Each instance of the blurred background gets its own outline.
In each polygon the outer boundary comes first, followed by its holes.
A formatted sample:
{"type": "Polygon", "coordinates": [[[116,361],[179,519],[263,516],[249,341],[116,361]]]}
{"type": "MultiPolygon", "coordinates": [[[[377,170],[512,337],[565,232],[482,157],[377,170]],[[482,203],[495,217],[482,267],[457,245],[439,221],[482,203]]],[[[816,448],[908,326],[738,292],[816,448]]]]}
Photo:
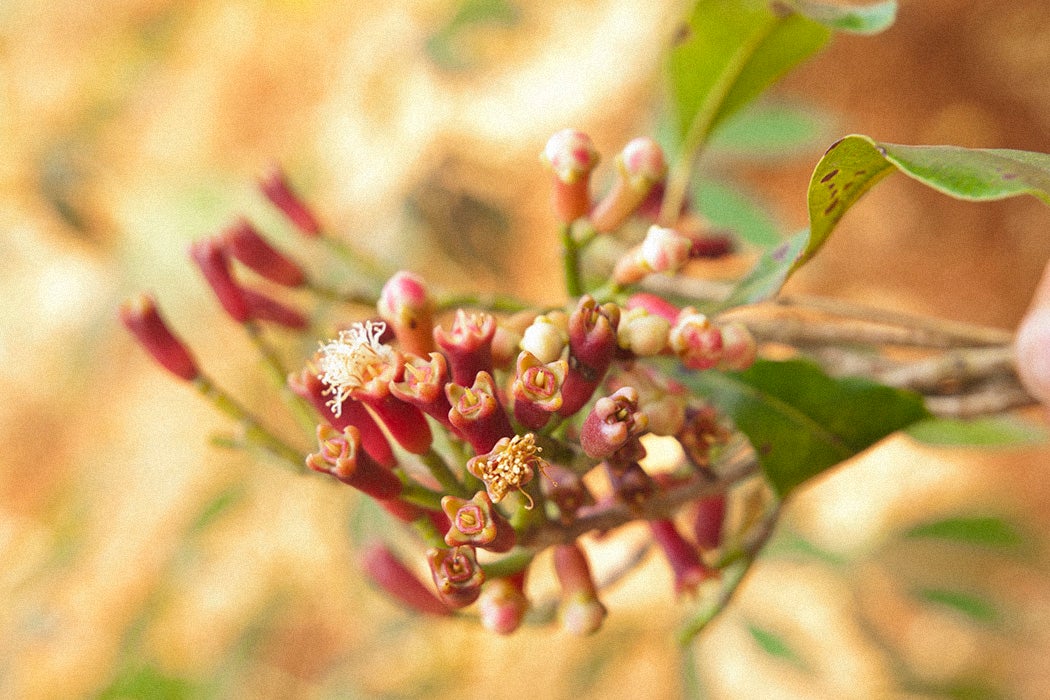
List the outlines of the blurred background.
{"type": "MultiPolygon", "coordinates": [[[[281,162],[333,229],[390,264],[420,271],[436,284],[513,292],[540,303],[559,300],[558,254],[538,153],[551,132],[570,125],[591,133],[607,165],[627,138],[659,129],[662,57],[685,11],[678,0],[432,0],[330,4],[311,0],[98,0],[4,0],[0,16],[0,417],[0,697],[19,698],[126,697],[463,697],[679,698],[683,660],[673,635],[692,603],[673,600],[671,576],[655,556],[604,597],[612,615],[599,635],[581,640],[544,626],[499,639],[464,621],[418,620],[369,589],[354,566],[355,542],[382,527],[352,494],[325,479],[300,477],[207,444],[224,423],[188,389],[158,371],[120,329],[114,309],[140,288],[155,291],[169,319],[214,376],[244,401],[267,407],[253,350],[219,311],[185,254],[187,244],[246,212],[281,244],[300,246],[292,231],[259,201],[254,180],[270,162],[281,162]]],[[[1032,448],[983,453],[925,449],[894,439],[804,489],[791,504],[777,538],[726,614],[687,652],[706,691],[719,698],[1044,697],[1050,692],[1049,450],[1032,448]],[[987,524],[975,542],[921,541],[900,534],[937,516],[987,524]]],[[[837,36],[830,49],[783,82],[771,102],[804,116],[802,134],[781,150],[740,149],[708,164],[712,180],[757,193],[760,212],[786,234],[804,225],[807,178],[823,149],[844,133],[864,133],[885,141],[1050,150],[1050,6],[1041,0],[902,0],[897,25],[878,37],[837,36]]],[[[1050,252],[1050,211],[1032,198],[977,206],[948,199],[892,177],[857,206],[819,258],[791,283],[795,289],[1010,329],[1016,325],[1050,252]]],[[[311,349],[315,339],[288,338],[284,347],[311,349]]]]}

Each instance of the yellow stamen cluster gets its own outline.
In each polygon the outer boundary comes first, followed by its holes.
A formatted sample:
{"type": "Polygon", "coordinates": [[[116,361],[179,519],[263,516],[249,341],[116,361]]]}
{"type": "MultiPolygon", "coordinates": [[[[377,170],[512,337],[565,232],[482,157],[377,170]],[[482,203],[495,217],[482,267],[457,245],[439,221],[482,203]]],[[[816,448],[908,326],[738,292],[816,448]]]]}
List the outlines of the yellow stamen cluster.
{"type": "MultiPolygon", "coordinates": [[[[470,461],[467,468],[485,483],[487,492],[494,503],[498,503],[511,491],[520,489],[532,479],[536,469],[543,471],[546,464],[539,454],[542,450],[535,442],[534,434],[528,433],[522,436],[517,434],[512,438],[501,438],[489,454],[478,456],[470,461]]],[[[531,508],[533,504],[528,494],[524,494],[529,502],[526,508],[531,508]]]]}
{"type": "Polygon", "coordinates": [[[341,415],[342,404],[354,390],[364,387],[370,380],[381,374],[393,357],[393,350],[379,341],[386,328],[385,322],[364,321],[353,324],[349,329],[341,331],[336,339],[320,345],[319,372],[318,377],[328,387],[324,393],[334,396],[327,403],[337,417],[341,415]]]}

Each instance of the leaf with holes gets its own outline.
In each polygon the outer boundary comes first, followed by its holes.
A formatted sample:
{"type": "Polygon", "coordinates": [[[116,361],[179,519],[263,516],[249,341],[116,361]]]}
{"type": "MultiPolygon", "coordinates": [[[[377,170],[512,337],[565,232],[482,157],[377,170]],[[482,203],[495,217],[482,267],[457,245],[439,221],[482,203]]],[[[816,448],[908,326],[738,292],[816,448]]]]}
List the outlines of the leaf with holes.
{"type": "Polygon", "coordinates": [[[844,214],[869,190],[882,179],[894,172],[900,172],[917,181],[954,198],[971,201],[990,201],[1028,194],[1050,204],[1050,155],[1006,149],[969,149],[951,146],[910,146],[882,143],[862,135],[850,135],[833,144],[818,163],[811,178],[807,197],[810,223],[810,239],[790,272],[796,270],[818,252],[844,214]]]}

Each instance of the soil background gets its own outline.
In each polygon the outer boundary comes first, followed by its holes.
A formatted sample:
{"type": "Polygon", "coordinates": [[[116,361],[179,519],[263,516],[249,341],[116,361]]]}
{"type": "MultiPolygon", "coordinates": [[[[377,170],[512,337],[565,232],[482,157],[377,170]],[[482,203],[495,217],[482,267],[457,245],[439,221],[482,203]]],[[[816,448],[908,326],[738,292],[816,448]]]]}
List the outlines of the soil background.
{"type": "MultiPolygon", "coordinates": [[[[314,254],[259,200],[253,180],[271,160],[282,163],[332,227],[385,261],[420,271],[437,285],[512,291],[537,302],[558,301],[558,254],[538,152],[551,132],[570,124],[592,134],[607,165],[625,140],[651,129],[662,55],[681,17],[680,3],[579,0],[506,3],[514,11],[459,29],[451,21],[463,3],[444,0],[332,4],[310,1],[6,0],[0,12],[0,446],[0,697],[487,697],[680,697],[680,655],[672,636],[691,604],[673,599],[669,574],[655,556],[606,598],[612,615],[600,635],[579,641],[551,628],[530,628],[503,640],[463,622],[415,620],[367,587],[354,567],[355,544],[378,531],[373,512],[325,480],[298,478],[207,444],[225,425],[192,393],[155,369],[119,328],[114,309],[135,290],[150,288],[210,371],[243,400],[267,409],[252,348],[220,314],[185,257],[186,245],[245,212],[306,257],[314,254]]],[[[921,449],[900,437],[809,485],[789,507],[786,525],[831,556],[774,556],[759,566],[732,607],[691,652],[713,698],[1044,697],[1050,690],[1050,578],[1047,567],[1050,450],[1030,448],[985,454],[921,449]],[[958,513],[1001,514],[1033,535],[1025,556],[908,549],[893,533],[932,516],[958,513]],[[978,592],[995,602],[990,616],[916,604],[899,581],[978,592]],[[792,659],[763,652],[747,630],[758,626],[789,642],[792,659]]],[[[882,141],[1050,150],[1050,6],[1042,0],[902,0],[897,25],[877,37],[843,37],[777,87],[776,95],[825,109],[833,136],[862,132],[882,141]]],[[[885,181],[851,212],[826,248],[790,288],[1004,328],[1015,328],[1050,253],[1050,210],[1032,198],[980,205],[956,202],[896,176],[885,181]]],[[[820,148],[786,163],[735,168],[792,231],[805,224],[805,189],[820,148]]],[[[317,339],[280,338],[286,349],[310,350],[317,339]]],[[[615,558],[608,543],[592,542],[598,564],[615,558]]],[[[541,572],[533,585],[539,598],[552,590],[541,572]]]]}

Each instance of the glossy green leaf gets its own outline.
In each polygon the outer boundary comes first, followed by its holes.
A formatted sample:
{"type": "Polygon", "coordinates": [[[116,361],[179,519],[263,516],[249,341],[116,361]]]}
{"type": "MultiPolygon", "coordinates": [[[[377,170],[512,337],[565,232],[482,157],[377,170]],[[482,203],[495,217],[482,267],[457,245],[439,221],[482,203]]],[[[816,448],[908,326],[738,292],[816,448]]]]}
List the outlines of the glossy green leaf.
{"type": "Polygon", "coordinates": [[[811,233],[809,242],[792,268],[793,272],[817,253],[842,217],[872,186],[891,173],[899,172],[938,191],[961,200],[988,201],[1029,194],[1050,204],[1050,155],[1005,149],[969,149],[951,146],[909,146],[881,143],[862,135],[850,135],[832,145],[816,166],[808,189],[808,205],[811,233]]]}
{"type": "Polygon", "coordinates": [[[776,226],[769,214],[758,204],[752,196],[722,182],[713,180],[704,180],[693,190],[693,201],[698,210],[714,227],[728,229],[747,243],[765,248],[774,245],[780,240],[776,226]]]}
{"type": "Polygon", "coordinates": [[[669,65],[671,89],[677,114],[679,135],[685,139],[695,121],[699,121],[708,134],[725,120],[763,92],[786,72],[822,48],[830,36],[831,30],[796,13],[776,14],[767,2],[759,0],[699,0],[688,22],[688,35],[671,52],[669,65]]]}
{"type": "Polygon", "coordinates": [[[796,0],[772,2],[765,0],[698,0],[688,21],[685,37],[671,52],[669,67],[671,89],[678,117],[679,134],[684,138],[695,126],[710,134],[726,119],[763,92],[787,72],[822,48],[834,30],[871,33],[889,26],[895,14],[896,2],[889,0],[866,7],[849,8],[816,0],[796,0]]]}
{"type": "Polygon", "coordinates": [[[760,360],[743,373],[687,372],[670,363],[666,369],[700,396],[707,397],[745,433],[753,445],[766,477],[782,497],[807,480],[855,455],[890,434],[929,416],[919,395],[856,378],[835,379],[828,376],[814,363],[803,360],[776,361],[760,360]]]}
{"type": "Polygon", "coordinates": [[[783,285],[793,266],[809,240],[809,231],[803,230],[785,241],[775,248],[769,249],[762,255],[745,277],[738,281],[730,295],[716,308],[722,310],[746,304],[756,303],[773,297],[783,285]]]}
{"type": "Polygon", "coordinates": [[[767,161],[796,157],[807,151],[820,148],[829,134],[829,119],[815,109],[796,104],[781,102],[760,101],[727,119],[712,136],[708,149],[711,158],[728,158],[767,161]]]}
{"type": "Polygon", "coordinates": [[[949,608],[961,614],[975,622],[985,624],[994,624],[1000,620],[1000,614],[994,603],[986,598],[972,593],[955,590],[936,588],[923,588],[913,591],[913,595],[924,602],[949,608]]]}
{"type": "Polygon", "coordinates": [[[992,416],[974,419],[965,419],[938,417],[931,418],[912,425],[906,431],[909,436],[918,441],[933,446],[983,447],[1001,447],[1030,445],[1045,442],[1048,436],[1046,430],[1036,425],[1024,422],[1012,416],[992,416]]]}
{"type": "Polygon", "coordinates": [[[767,629],[759,627],[753,624],[747,624],[747,630],[754,641],[766,654],[800,667],[805,666],[802,659],[794,649],[779,635],[767,629]]]}
{"type": "Polygon", "coordinates": [[[933,539],[1001,549],[1011,549],[1021,546],[1025,541],[1023,536],[1016,526],[1004,519],[994,516],[962,515],[933,520],[916,525],[906,530],[902,536],[911,539],[933,539]]]}

